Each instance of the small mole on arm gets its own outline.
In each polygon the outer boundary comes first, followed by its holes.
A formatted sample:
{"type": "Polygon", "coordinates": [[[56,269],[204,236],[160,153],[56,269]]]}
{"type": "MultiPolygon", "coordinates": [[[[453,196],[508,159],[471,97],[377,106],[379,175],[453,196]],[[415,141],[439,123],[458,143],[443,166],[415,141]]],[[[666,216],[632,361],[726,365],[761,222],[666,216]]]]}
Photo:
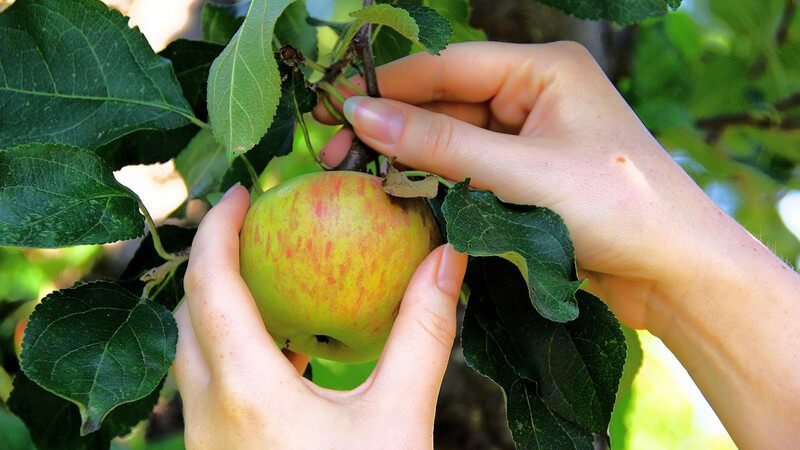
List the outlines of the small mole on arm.
{"type": "Polygon", "coordinates": [[[619,163],[624,163],[626,162],[626,158],[622,156],[621,156],[616,159],[616,161],[619,163]]]}

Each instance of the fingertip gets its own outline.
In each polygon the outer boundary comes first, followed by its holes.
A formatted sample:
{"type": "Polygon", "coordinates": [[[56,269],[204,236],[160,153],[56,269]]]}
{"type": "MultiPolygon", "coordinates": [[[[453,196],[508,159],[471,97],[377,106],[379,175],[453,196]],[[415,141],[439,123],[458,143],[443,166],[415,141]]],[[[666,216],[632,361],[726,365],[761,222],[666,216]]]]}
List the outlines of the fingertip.
{"type": "Polygon", "coordinates": [[[330,167],[336,167],[341,163],[351,146],[354,133],[352,129],[348,127],[343,127],[327,142],[320,153],[320,157],[324,163],[330,167]]]}

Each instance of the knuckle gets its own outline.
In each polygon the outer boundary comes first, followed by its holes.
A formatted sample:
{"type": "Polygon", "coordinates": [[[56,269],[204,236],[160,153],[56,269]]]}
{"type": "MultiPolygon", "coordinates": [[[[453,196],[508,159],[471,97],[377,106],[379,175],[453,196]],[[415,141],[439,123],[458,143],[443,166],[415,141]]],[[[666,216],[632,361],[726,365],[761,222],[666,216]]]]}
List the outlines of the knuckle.
{"type": "Polygon", "coordinates": [[[588,49],[583,45],[577,42],[573,41],[559,41],[554,44],[560,52],[569,56],[576,60],[581,61],[588,59],[593,61],[594,59],[588,49]]]}
{"type": "Polygon", "coordinates": [[[433,113],[431,118],[427,123],[426,128],[422,136],[422,148],[428,149],[431,157],[440,160],[448,160],[453,149],[454,141],[454,125],[450,118],[438,113],[433,113]]]}
{"type": "Polygon", "coordinates": [[[456,330],[455,321],[442,311],[428,306],[422,307],[420,313],[416,315],[416,319],[419,326],[432,338],[446,348],[450,348],[455,338],[456,330]]]}

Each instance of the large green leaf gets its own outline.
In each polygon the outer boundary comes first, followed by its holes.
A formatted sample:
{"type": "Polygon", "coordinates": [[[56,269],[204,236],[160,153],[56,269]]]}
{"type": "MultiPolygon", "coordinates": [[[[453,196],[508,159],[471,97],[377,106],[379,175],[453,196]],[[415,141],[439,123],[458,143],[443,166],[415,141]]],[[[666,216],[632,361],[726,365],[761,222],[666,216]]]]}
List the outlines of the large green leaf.
{"type": "Polygon", "coordinates": [[[448,44],[452,35],[452,29],[449,22],[435,10],[426,6],[412,3],[393,5],[382,3],[363,8],[353,12],[349,15],[367,22],[390,27],[407,38],[421,45],[430,53],[437,54],[448,44]]]}
{"type": "MultiPolygon", "coordinates": [[[[296,117],[296,111],[302,114],[310,112],[317,103],[317,94],[307,86],[303,73],[295,68],[280,64],[280,72],[283,80],[281,87],[281,99],[277,109],[276,115],[268,131],[255,148],[245,155],[255,171],[260,174],[266,167],[273,157],[287,155],[292,149],[296,117]]],[[[220,190],[224,191],[237,182],[249,188],[252,184],[252,178],[241,160],[237,158],[233,162],[222,180],[220,190]]]]}
{"type": "Polygon", "coordinates": [[[280,89],[281,80],[272,47],[273,28],[279,16],[293,0],[252,0],[245,21],[212,66],[209,76],[208,89],[208,105],[210,121],[217,140],[225,146],[228,158],[232,159],[254,147],[269,129],[276,111],[281,94],[280,89]]]}
{"type": "Polygon", "coordinates": [[[578,306],[574,294],[580,285],[576,278],[576,270],[573,245],[569,237],[568,230],[559,216],[547,208],[504,204],[490,192],[469,189],[468,180],[457,184],[449,190],[441,209],[447,222],[447,240],[459,251],[475,256],[500,256],[514,263],[518,268],[528,285],[530,301],[539,313],[547,319],[565,323],[578,317],[578,306]]]}
{"type": "Polygon", "coordinates": [[[196,120],[188,103],[183,97],[169,61],[154,54],[143,36],[135,29],[129,28],[127,18],[96,0],[24,0],[17,2],[0,16],[0,84],[0,148],[9,148],[20,143],[37,142],[63,143],[91,149],[138,129],[172,129],[196,120]]]}
{"type": "Polygon", "coordinates": [[[90,283],[54,292],[46,297],[31,314],[22,345],[21,366],[26,375],[45,389],[78,405],[81,417],[81,436],[98,430],[107,414],[117,406],[144,398],[158,386],[174,359],[177,340],[177,327],[170,311],[158,304],[138,298],[116,283],[104,281],[90,283]]]}
{"type": "Polygon", "coordinates": [[[577,293],[582,313],[577,320],[564,324],[552,322],[540,316],[530,305],[526,287],[510,263],[499,258],[479,258],[471,261],[467,277],[471,292],[462,330],[462,347],[468,365],[499,384],[506,393],[508,423],[518,449],[593,449],[593,432],[605,437],[624,363],[626,350],[625,339],[616,318],[599,299],[583,291],[577,293]]]}
{"type": "Polygon", "coordinates": [[[0,245],[36,247],[58,247],[82,244],[103,243],[134,238],[143,234],[144,220],[138,211],[138,199],[132,192],[117,182],[111,171],[99,157],[92,152],[58,144],[26,144],[4,151],[0,151],[0,245]]]}
{"type": "Polygon", "coordinates": [[[602,19],[624,24],[639,21],[647,18],[666,14],[668,8],[677,9],[680,5],[682,0],[538,0],[542,3],[559,9],[580,18],[593,20],[602,19]]]}
{"type": "Polygon", "coordinates": [[[32,439],[39,450],[100,450],[109,449],[111,439],[128,434],[136,424],[147,418],[159,398],[160,386],[144,398],[115,408],[105,419],[101,428],[97,432],[84,436],[80,435],[81,418],[77,407],[72,403],[42,388],[22,373],[15,377],[13,390],[8,402],[9,407],[28,427],[32,439]]]}
{"type": "MultiPolygon", "coordinates": [[[[197,133],[199,129],[196,125],[190,124],[179,128],[168,130],[139,130],[98,148],[94,150],[115,170],[127,165],[148,164],[167,161],[177,155],[197,133]]],[[[206,91],[208,74],[213,60],[220,54],[224,47],[220,45],[201,41],[179,39],[169,44],[160,54],[171,61],[184,95],[188,100],[197,117],[203,120],[207,120],[206,91]]]]}

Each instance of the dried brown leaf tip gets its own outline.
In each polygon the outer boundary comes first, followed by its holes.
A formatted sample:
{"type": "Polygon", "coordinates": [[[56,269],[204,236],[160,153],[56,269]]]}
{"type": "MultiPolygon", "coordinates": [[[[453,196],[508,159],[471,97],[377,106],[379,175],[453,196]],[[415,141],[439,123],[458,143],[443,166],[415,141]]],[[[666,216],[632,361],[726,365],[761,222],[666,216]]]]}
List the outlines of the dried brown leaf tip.
{"type": "Polygon", "coordinates": [[[428,175],[421,179],[417,180],[412,180],[402,172],[398,171],[394,166],[394,157],[388,162],[388,169],[386,174],[382,181],[383,190],[388,194],[396,197],[405,198],[435,198],[438,192],[438,180],[436,176],[432,175],[428,175]]]}

